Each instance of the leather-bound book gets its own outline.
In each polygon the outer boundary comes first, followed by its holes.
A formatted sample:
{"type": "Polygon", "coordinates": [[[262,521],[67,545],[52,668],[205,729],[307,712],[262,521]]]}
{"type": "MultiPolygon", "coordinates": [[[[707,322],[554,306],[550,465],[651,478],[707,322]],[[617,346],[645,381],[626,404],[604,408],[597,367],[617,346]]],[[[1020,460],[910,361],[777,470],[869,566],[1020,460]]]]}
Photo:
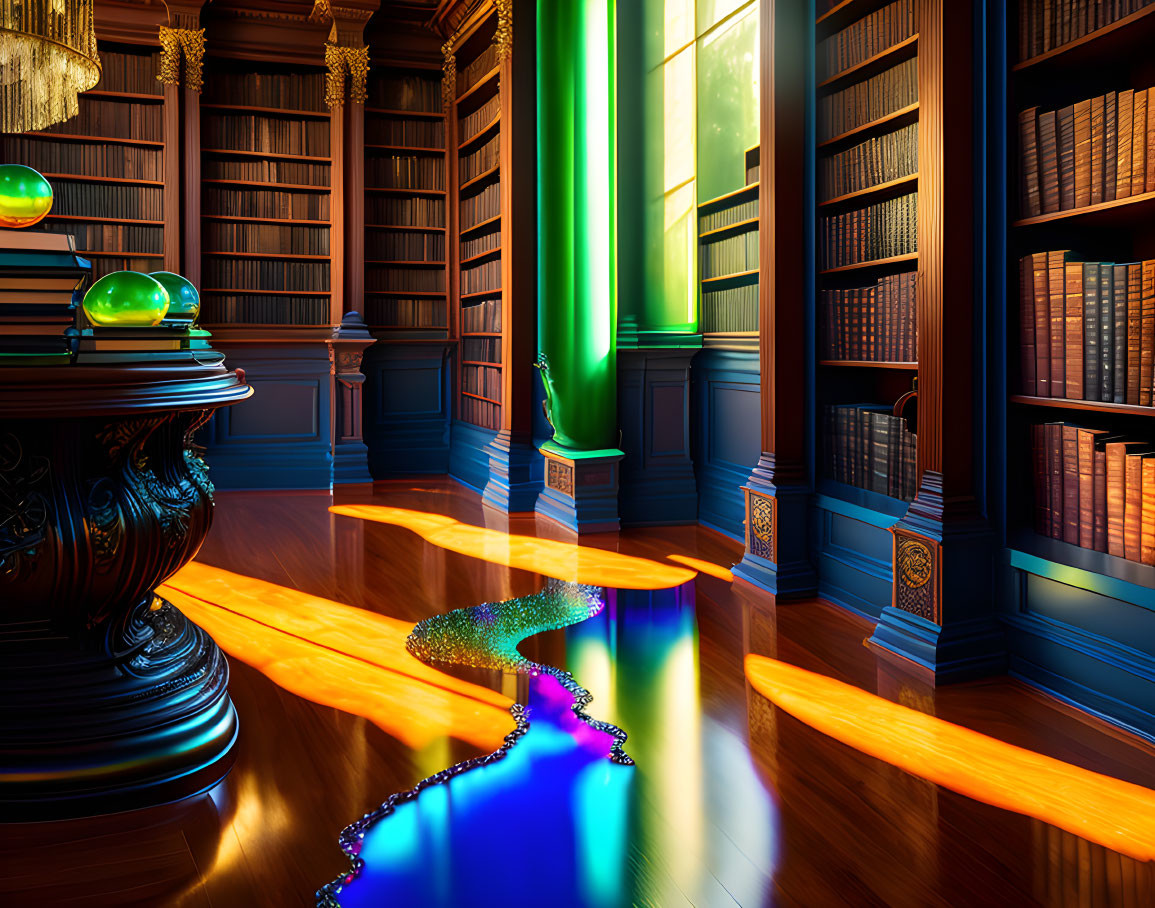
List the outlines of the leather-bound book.
{"type": "Polygon", "coordinates": [[[1148,406],[1152,405],[1153,383],[1153,372],[1155,372],[1155,260],[1145,260],[1142,265],[1141,306],[1140,376],[1139,383],[1139,405],[1148,406]]]}
{"type": "Polygon", "coordinates": [[[1044,213],[1052,213],[1060,211],[1059,160],[1055,111],[1046,111],[1039,114],[1038,121],[1038,152],[1042,208],[1044,213]]]}
{"type": "Polygon", "coordinates": [[[1035,532],[1043,536],[1050,536],[1050,477],[1047,460],[1046,435],[1045,425],[1033,423],[1030,428],[1031,432],[1034,498],[1033,516],[1035,532]]]}
{"type": "Polygon", "coordinates": [[[1128,371],[1128,336],[1127,303],[1129,292],[1128,283],[1130,264],[1115,264],[1113,271],[1113,281],[1111,299],[1111,319],[1113,364],[1112,369],[1112,393],[1107,402],[1124,404],[1128,371]]]}
{"type": "Polygon", "coordinates": [[[1105,444],[1106,462],[1107,506],[1107,552],[1117,557],[1125,557],[1124,527],[1125,523],[1126,460],[1127,442],[1116,441],[1105,444]]]}
{"type": "Polygon", "coordinates": [[[1155,87],[1147,88],[1147,100],[1148,122],[1146,138],[1146,169],[1144,187],[1144,191],[1149,192],[1155,191],[1155,126],[1152,122],[1152,111],[1155,107],[1155,87]]]}
{"type": "Polygon", "coordinates": [[[1143,498],[1143,479],[1142,466],[1145,454],[1150,453],[1149,445],[1141,443],[1132,443],[1127,445],[1125,460],[1124,527],[1124,558],[1137,562],[1141,560],[1141,529],[1143,498]]]}
{"type": "Polygon", "coordinates": [[[1145,191],[1146,173],[1147,127],[1147,89],[1135,90],[1133,95],[1132,134],[1131,196],[1140,195],[1145,191]]]}
{"type": "Polygon", "coordinates": [[[1115,200],[1117,184],[1118,132],[1117,95],[1113,92],[1105,94],[1104,117],[1105,134],[1104,143],[1104,180],[1103,184],[1104,202],[1115,200]]]}
{"type": "Polygon", "coordinates": [[[1051,518],[1050,537],[1063,540],[1064,491],[1063,482],[1064,475],[1063,466],[1063,423],[1057,422],[1046,424],[1048,467],[1050,478],[1049,486],[1051,494],[1050,513],[1051,518]]]}
{"type": "Polygon", "coordinates": [[[1065,262],[1070,253],[1066,251],[1051,251],[1046,254],[1048,270],[1048,288],[1051,332],[1050,341],[1050,383],[1051,397],[1062,398],[1065,394],[1065,323],[1066,319],[1065,300],[1065,262]]]}
{"type": "Polygon", "coordinates": [[[1073,207],[1078,208],[1090,205],[1091,188],[1091,99],[1074,103],[1073,128],[1074,149],[1073,154],[1074,186],[1073,207]]]}
{"type": "MultiPolygon", "coordinates": [[[[1050,340],[1051,335],[1048,280],[1047,255],[1044,251],[1031,254],[1034,294],[1036,367],[1036,394],[1041,397],[1051,397],[1050,368],[1051,353],[1050,340]]],[[[1057,396],[1062,396],[1064,392],[1060,390],[1057,396]]]]}
{"type": "Polygon", "coordinates": [[[1097,443],[1099,439],[1096,439],[1093,452],[1093,533],[1092,548],[1097,551],[1107,552],[1106,454],[1104,448],[1097,443]]]}
{"type": "Polygon", "coordinates": [[[1070,210],[1075,208],[1076,193],[1075,128],[1073,104],[1060,109],[1056,114],[1056,126],[1058,139],[1060,210],[1070,210]]]}
{"type": "Polygon", "coordinates": [[[1142,263],[1127,263],[1126,338],[1126,377],[1123,402],[1130,405],[1138,405],[1141,373],[1142,321],[1142,263]]]}
{"type": "Polygon", "coordinates": [[[1033,217],[1042,213],[1041,204],[1037,140],[1037,107],[1031,107],[1019,113],[1020,146],[1022,167],[1020,174],[1020,209],[1023,217],[1033,217]]]}
{"type": "Polygon", "coordinates": [[[1020,274],[1019,278],[1020,300],[1019,314],[1020,328],[1020,365],[1022,394],[1033,396],[1037,394],[1036,371],[1035,318],[1032,259],[1029,255],[1020,259],[1020,274]]]}
{"type": "Polygon", "coordinates": [[[1114,264],[1110,263],[1100,263],[1099,274],[1100,281],[1099,290],[1099,331],[1100,395],[1098,399],[1102,402],[1111,402],[1113,394],[1114,363],[1113,292],[1114,264]]]}
{"type": "Polygon", "coordinates": [[[1129,198],[1131,193],[1132,142],[1133,134],[1133,90],[1129,89],[1118,93],[1117,101],[1118,107],[1116,132],[1118,144],[1116,159],[1116,186],[1115,199],[1129,198]]]}
{"type": "Polygon", "coordinates": [[[1083,263],[1083,301],[1084,305],[1083,334],[1083,364],[1084,368],[1083,399],[1095,401],[1099,400],[1101,372],[1099,358],[1099,262],[1083,263]]]}
{"type": "Polygon", "coordinates": [[[1094,538],[1096,521],[1095,500],[1095,437],[1106,433],[1102,430],[1078,428],[1077,433],[1078,508],[1079,546],[1090,549],[1094,548],[1094,538]]]}
{"type": "Polygon", "coordinates": [[[1091,148],[1090,171],[1090,205],[1098,204],[1104,201],[1104,158],[1105,136],[1104,111],[1105,99],[1103,95],[1091,99],[1090,129],[1091,133],[1090,142],[1091,148]]]}
{"type": "Polygon", "coordinates": [[[1080,545],[1079,447],[1078,427],[1072,425],[1062,424],[1062,480],[1063,492],[1062,503],[1063,541],[1073,545],[1080,545]]]}
{"type": "Polygon", "coordinates": [[[1065,329],[1065,398],[1078,400],[1084,398],[1084,368],[1083,364],[1084,350],[1083,274],[1084,263],[1067,261],[1065,265],[1065,304],[1066,308],[1065,329]]]}
{"type": "Polygon", "coordinates": [[[1140,562],[1146,565],[1155,565],[1155,453],[1148,453],[1142,457],[1142,506],[1140,522],[1140,562]]]}

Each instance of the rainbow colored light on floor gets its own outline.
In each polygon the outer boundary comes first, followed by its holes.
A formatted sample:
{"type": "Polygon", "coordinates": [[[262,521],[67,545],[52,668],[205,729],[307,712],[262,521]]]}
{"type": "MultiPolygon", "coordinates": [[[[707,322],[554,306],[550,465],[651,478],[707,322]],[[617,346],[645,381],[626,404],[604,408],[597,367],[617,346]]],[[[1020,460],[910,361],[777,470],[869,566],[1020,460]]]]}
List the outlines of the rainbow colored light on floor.
{"type": "Polygon", "coordinates": [[[1018,747],[903,706],[838,681],[767,657],[750,654],[745,659],[745,674],[754,688],[778,707],[824,734],[930,782],[993,806],[1030,816],[1137,860],[1155,860],[1155,791],[1109,777],[1018,747]]]}

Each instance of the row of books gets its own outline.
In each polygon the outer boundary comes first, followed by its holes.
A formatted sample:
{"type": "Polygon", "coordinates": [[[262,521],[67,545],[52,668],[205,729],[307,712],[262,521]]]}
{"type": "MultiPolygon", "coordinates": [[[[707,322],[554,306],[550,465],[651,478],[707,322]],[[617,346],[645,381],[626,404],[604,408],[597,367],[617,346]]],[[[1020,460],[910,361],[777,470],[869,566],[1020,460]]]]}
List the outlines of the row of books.
{"type": "Polygon", "coordinates": [[[499,162],[500,150],[500,132],[476,150],[459,158],[459,180],[463,183],[497,166],[499,162]]]}
{"type": "Polygon", "coordinates": [[[758,230],[751,230],[743,233],[729,234],[717,239],[710,237],[700,243],[700,274],[703,279],[719,277],[758,269],[758,230]]]}
{"type": "Polygon", "coordinates": [[[90,183],[59,180],[54,182],[53,190],[54,194],[53,213],[59,215],[95,216],[124,219],[164,220],[163,187],[139,186],[120,184],[90,183]]]}
{"type": "Polygon", "coordinates": [[[908,428],[906,420],[891,413],[892,407],[868,404],[825,406],[824,411],[824,455],[826,475],[836,481],[901,500],[913,500],[916,489],[917,471],[916,461],[917,438],[908,428]]]}
{"type": "Polygon", "coordinates": [[[433,148],[445,148],[445,121],[432,119],[408,119],[368,114],[365,119],[366,143],[371,144],[433,148]]]}
{"type": "Polygon", "coordinates": [[[441,156],[391,154],[387,156],[367,156],[365,163],[365,174],[367,185],[374,188],[391,188],[443,190],[445,186],[445,164],[441,156]]]}
{"type": "Polygon", "coordinates": [[[391,266],[368,266],[365,276],[367,290],[376,291],[444,292],[446,272],[443,268],[403,268],[391,266]]]}
{"type": "Polygon", "coordinates": [[[699,216],[699,231],[703,233],[753,219],[758,217],[758,200],[756,197],[745,201],[710,211],[699,216]]]}
{"type": "Polygon", "coordinates": [[[116,256],[94,256],[91,260],[92,271],[90,280],[94,282],[107,274],[119,271],[134,271],[147,273],[159,270],[163,267],[161,259],[154,257],[134,256],[130,253],[126,253],[124,257],[116,256]]]}
{"type": "Polygon", "coordinates": [[[872,286],[821,291],[822,318],[824,329],[823,359],[877,362],[917,362],[917,336],[916,273],[908,272],[882,277],[872,286]]]}
{"type": "Polygon", "coordinates": [[[737,286],[719,290],[703,291],[701,295],[702,305],[702,329],[704,333],[718,333],[751,332],[758,330],[758,282],[754,281],[737,286]]]}
{"type": "Polygon", "coordinates": [[[911,175],[918,171],[918,124],[914,123],[897,130],[873,137],[842,152],[821,158],[819,162],[819,194],[823,201],[911,175]]]}
{"type": "Polygon", "coordinates": [[[79,95],[79,112],[77,116],[45,128],[45,132],[75,135],[96,136],[163,142],[163,105],[154,103],[132,102],[115,99],[99,99],[79,95]]]}
{"type": "Polygon", "coordinates": [[[459,119],[459,141],[463,143],[468,142],[497,117],[500,110],[500,94],[495,96],[469,114],[459,119]]]}
{"type": "Polygon", "coordinates": [[[404,226],[445,227],[445,201],[441,198],[419,197],[405,198],[377,195],[369,197],[366,201],[366,216],[368,224],[404,226]]]}
{"type": "Polygon", "coordinates": [[[917,59],[910,59],[880,73],[819,99],[818,108],[818,132],[820,141],[827,140],[918,102],[917,59]]]}
{"type": "Polygon", "coordinates": [[[462,94],[474,85],[497,65],[497,46],[491,43],[486,45],[485,49],[471,62],[458,70],[457,81],[457,89],[458,95],[462,94]]]}
{"type": "Polygon", "coordinates": [[[164,246],[163,228],[158,226],[114,224],[105,224],[86,222],[50,221],[41,223],[41,228],[48,232],[69,234],[75,238],[75,245],[78,250],[93,251],[120,251],[140,253],[162,253],[164,246]]]}
{"type": "Polygon", "coordinates": [[[99,53],[101,64],[101,77],[96,86],[97,90],[146,94],[163,95],[163,85],[157,80],[160,52],[139,54],[114,52],[101,48],[99,53]]]}
{"type": "Polygon", "coordinates": [[[916,33],[917,27],[914,0],[897,0],[857,20],[845,28],[819,43],[817,55],[821,72],[819,79],[827,78],[859,64],[916,33]]]}
{"type": "Polygon", "coordinates": [[[366,260],[391,261],[412,261],[441,262],[445,260],[445,233],[394,231],[368,231],[365,240],[365,256],[366,260]]]}
{"type": "Polygon", "coordinates": [[[825,269],[913,253],[917,251],[917,192],[873,204],[863,208],[820,218],[819,225],[821,267],[825,269]]]}
{"type": "MultiPolygon", "coordinates": [[[[0,231],[0,285],[10,290],[0,293],[0,362],[4,362],[5,354],[38,354],[48,357],[49,362],[68,363],[68,347],[63,333],[74,326],[76,308],[88,279],[88,273],[74,253],[68,237],[34,231],[0,231]]],[[[8,480],[4,486],[9,500],[16,504],[25,492],[8,480]]],[[[19,451],[17,446],[15,464],[9,455],[5,459],[8,466],[18,465],[19,451]]]]}
{"type": "Polygon", "coordinates": [[[461,420],[484,428],[496,430],[501,428],[501,409],[500,405],[472,397],[463,397],[458,401],[458,415],[461,420]]]}
{"type": "Polygon", "coordinates": [[[256,115],[234,114],[216,114],[202,118],[202,144],[205,148],[326,157],[330,152],[330,123],[320,120],[295,120],[256,115]]]}
{"type": "Polygon", "coordinates": [[[1020,338],[1023,392],[1035,396],[1150,406],[1153,399],[1153,362],[1155,358],[1155,260],[1128,263],[1076,262],[1068,251],[1049,251],[1024,257],[1020,262],[1020,338]]]}
{"type": "Polygon", "coordinates": [[[202,176],[206,179],[234,180],[259,183],[279,183],[330,187],[330,164],[306,162],[252,159],[219,158],[209,157],[202,163],[202,176]]]}
{"type": "Polygon", "coordinates": [[[202,297],[201,323],[210,325],[231,324],[312,325],[327,325],[330,320],[330,303],[328,298],[322,297],[267,295],[257,291],[251,294],[219,293],[205,292],[202,297]]]}
{"type": "Polygon", "coordinates": [[[1034,485],[1034,527],[1037,533],[1071,544],[1148,565],[1155,565],[1155,445],[1129,436],[1057,422],[1031,426],[1034,485]]]}
{"type": "Polygon", "coordinates": [[[501,245],[501,235],[499,225],[495,224],[493,229],[471,235],[460,242],[460,255],[463,260],[498,250],[501,245]]]}
{"type": "Polygon", "coordinates": [[[205,263],[203,280],[206,286],[214,288],[231,289],[249,288],[256,290],[328,291],[330,287],[330,266],[328,262],[298,262],[282,260],[208,258],[205,263]]]}
{"type": "Polygon", "coordinates": [[[0,138],[0,158],[8,162],[18,162],[44,173],[69,173],[87,176],[163,181],[164,177],[162,149],[144,146],[128,146],[116,144],[65,142],[42,138],[6,135],[0,138]]]}
{"type": "Polygon", "coordinates": [[[281,73],[223,70],[218,67],[210,67],[210,72],[205,80],[204,103],[217,103],[289,110],[326,111],[324,96],[324,73],[291,72],[281,73]]]}
{"type": "Polygon", "coordinates": [[[1153,0],[1018,0],[1018,52],[1020,60],[1026,60],[1073,41],[1129,15],[1150,4],[1153,0]]]}
{"type": "Polygon", "coordinates": [[[445,329],[447,325],[446,315],[447,303],[444,299],[419,298],[375,297],[366,302],[366,319],[370,325],[389,327],[436,328],[445,329]]]}
{"type": "Polygon", "coordinates": [[[747,167],[746,172],[746,184],[749,185],[759,182],[760,176],[760,166],[758,162],[754,162],[747,167]]]}
{"type": "Polygon", "coordinates": [[[466,392],[478,395],[493,402],[500,403],[502,399],[502,370],[496,367],[486,366],[462,365],[461,370],[461,389],[466,392]]]}
{"type": "Polygon", "coordinates": [[[461,199],[459,206],[460,230],[468,229],[482,222],[498,216],[501,212],[501,184],[499,180],[486,186],[481,192],[461,199]]]}
{"type": "Polygon", "coordinates": [[[1025,217],[1080,208],[1155,190],[1155,116],[1148,118],[1148,108],[1155,105],[1155,88],[1114,92],[1080,101],[1057,110],[1041,111],[1032,106],[1019,114],[1020,146],[1020,205],[1025,217]]]}
{"type": "Polygon", "coordinates": [[[206,186],[203,190],[203,213],[221,216],[270,218],[296,220],[328,220],[330,215],[330,196],[328,192],[293,191],[238,189],[223,189],[206,186]]]}
{"type": "Polygon", "coordinates": [[[368,85],[368,106],[377,108],[423,112],[440,112],[442,108],[441,83],[440,73],[435,76],[412,75],[371,78],[368,85]]]}
{"type": "Polygon", "coordinates": [[[481,333],[497,333],[502,331],[502,303],[500,298],[461,306],[461,330],[463,334],[474,332],[481,333]]]}
{"type": "Polygon", "coordinates": [[[465,294],[477,293],[485,291],[500,292],[502,277],[502,264],[500,257],[464,267],[460,270],[460,293],[465,294]]]}
{"type": "Polygon", "coordinates": [[[202,236],[207,250],[227,252],[253,252],[277,254],[317,255],[328,255],[330,251],[330,233],[327,227],[245,223],[205,220],[202,224],[202,236]]]}
{"type": "Polygon", "coordinates": [[[468,362],[483,362],[501,364],[502,360],[502,339],[498,337],[467,337],[462,339],[462,360],[468,362]]]}

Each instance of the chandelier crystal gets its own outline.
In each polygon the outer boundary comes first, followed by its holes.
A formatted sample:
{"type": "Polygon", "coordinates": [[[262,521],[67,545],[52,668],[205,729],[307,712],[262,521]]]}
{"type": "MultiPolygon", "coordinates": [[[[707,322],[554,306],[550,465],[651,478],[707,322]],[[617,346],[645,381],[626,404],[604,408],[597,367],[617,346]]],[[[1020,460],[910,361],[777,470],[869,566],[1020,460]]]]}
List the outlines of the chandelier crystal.
{"type": "Polygon", "coordinates": [[[78,114],[78,93],[92,88],[99,81],[101,73],[94,26],[94,0],[0,0],[0,132],[15,133],[41,130],[78,114]]]}

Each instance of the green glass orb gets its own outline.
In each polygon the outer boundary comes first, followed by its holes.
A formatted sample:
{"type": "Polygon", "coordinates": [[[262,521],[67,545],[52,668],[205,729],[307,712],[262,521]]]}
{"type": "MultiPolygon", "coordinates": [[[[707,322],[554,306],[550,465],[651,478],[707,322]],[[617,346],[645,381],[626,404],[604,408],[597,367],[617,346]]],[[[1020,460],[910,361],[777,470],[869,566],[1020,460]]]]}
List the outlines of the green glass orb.
{"type": "Polygon", "coordinates": [[[106,275],[95,282],[85,295],[83,302],[84,311],[91,322],[99,326],[138,327],[157,326],[167,313],[170,302],[168,291],[155,278],[143,273],[128,271],[118,271],[106,275]]]}
{"type": "Polygon", "coordinates": [[[53,191],[47,180],[37,171],[27,166],[16,164],[2,164],[0,168],[0,226],[8,228],[23,228],[36,224],[48,214],[53,204],[53,191]]]}
{"type": "Polygon", "coordinates": [[[198,290],[189,280],[179,274],[163,271],[153,273],[149,275],[162,285],[169,294],[170,304],[165,321],[193,324],[200,310],[200,299],[198,290]]]}

